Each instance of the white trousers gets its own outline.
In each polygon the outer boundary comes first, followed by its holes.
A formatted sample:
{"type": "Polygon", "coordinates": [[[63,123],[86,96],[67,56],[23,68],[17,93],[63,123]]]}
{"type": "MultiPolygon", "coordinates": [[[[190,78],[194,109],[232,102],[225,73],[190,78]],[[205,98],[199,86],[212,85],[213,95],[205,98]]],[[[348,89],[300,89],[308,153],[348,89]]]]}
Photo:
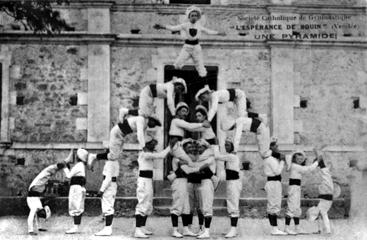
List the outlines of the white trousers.
{"type": "MultiPolygon", "coordinates": [[[[270,132],[269,127],[262,123],[261,122],[256,132],[256,136],[259,152],[262,158],[266,158],[270,156],[271,155],[270,146],[270,132]]],[[[236,119],[236,126],[234,136],[234,149],[237,153],[243,131],[248,132],[250,131],[253,119],[245,117],[241,117],[241,118],[236,119]]]]}
{"type": "Polygon", "coordinates": [[[139,177],[137,180],[137,189],[136,191],[138,203],[136,207],[135,214],[138,215],[146,216],[151,214],[153,210],[153,181],[151,178],[147,178],[139,177]]]}
{"type": "Polygon", "coordinates": [[[239,202],[242,189],[242,182],[241,178],[236,180],[227,180],[226,183],[226,196],[227,210],[230,217],[240,217],[239,202]]]}
{"type": "Polygon", "coordinates": [[[151,116],[154,112],[154,99],[151,95],[151,91],[149,86],[145,86],[141,91],[139,97],[139,115],[144,116],[151,116]]]}
{"type": "Polygon", "coordinates": [[[109,144],[109,152],[107,156],[108,158],[108,160],[115,161],[122,159],[123,152],[124,138],[123,134],[120,129],[118,125],[116,125],[111,129],[110,133],[109,144]]]}
{"type": "Polygon", "coordinates": [[[237,108],[237,112],[239,117],[247,117],[247,111],[246,96],[243,90],[236,89],[236,96],[234,100],[234,104],[235,104],[237,108]]]}
{"type": "Polygon", "coordinates": [[[182,214],[189,214],[190,212],[190,205],[189,200],[188,187],[187,178],[176,178],[173,182],[171,186],[172,192],[172,200],[171,214],[175,214],[175,215],[179,216],[182,214]]]}
{"type": "Polygon", "coordinates": [[[279,214],[280,210],[281,210],[282,192],[282,186],[280,181],[267,181],[265,185],[265,189],[267,196],[267,213],[272,214],[279,214]]]}
{"type": "Polygon", "coordinates": [[[34,222],[37,230],[39,228],[38,223],[37,211],[43,208],[40,197],[28,197],[26,198],[27,204],[30,210],[27,221],[28,227],[28,232],[33,232],[34,230],[34,222]]]}
{"type": "Polygon", "coordinates": [[[107,188],[105,190],[102,196],[101,203],[103,215],[105,216],[114,214],[114,205],[116,197],[117,189],[117,183],[115,182],[111,182],[107,188]]]}
{"type": "Polygon", "coordinates": [[[301,187],[297,185],[289,185],[288,188],[287,207],[286,211],[286,215],[292,218],[295,217],[299,218],[300,217],[302,212],[301,207],[301,187]]]}
{"type": "Polygon", "coordinates": [[[198,213],[202,211],[201,201],[200,186],[202,184],[198,183],[188,183],[189,204],[190,209],[190,213],[193,214],[196,209],[198,213]]]}
{"type": "Polygon", "coordinates": [[[200,195],[202,208],[202,212],[204,216],[205,217],[214,215],[213,214],[213,210],[214,192],[214,188],[213,183],[211,179],[202,179],[200,189],[200,195]]]}
{"type": "Polygon", "coordinates": [[[320,199],[320,202],[319,202],[317,207],[320,209],[320,213],[322,218],[324,227],[326,232],[330,233],[331,231],[330,221],[328,217],[328,212],[332,205],[332,201],[329,201],[324,199],[320,199]]]}
{"type": "Polygon", "coordinates": [[[70,201],[68,202],[69,208],[69,215],[73,217],[73,216],[77,216],[81,215],[84,211],[84,205],[86,193],[86,189],[83,187],[79,185],[71,185],[70,187],[68,200],[70,201]]]}
{"type": "Polygon", "coordinates": [[[174,64],[175,69],[180,69],[184,66],[186,61],[190,58],[192,59],[196,69],[198,72],[200,77],[204,77],[207,75],[207,71],[204,65],[202,49],[200,45],[201,44],[193,45],[184,44],[182,49],[174,64]]]}

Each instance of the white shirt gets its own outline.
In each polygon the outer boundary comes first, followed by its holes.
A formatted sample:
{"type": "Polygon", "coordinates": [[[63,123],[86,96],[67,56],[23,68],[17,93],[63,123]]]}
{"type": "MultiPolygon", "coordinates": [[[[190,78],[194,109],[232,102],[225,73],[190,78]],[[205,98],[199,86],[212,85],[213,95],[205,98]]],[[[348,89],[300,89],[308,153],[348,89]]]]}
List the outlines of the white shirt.
{"type": "Polygon", "coordinates": [[[190,123],[182,119],[177,118],[173,118],[175,119],[172,119],[169,132],[169,135],[179,136],[184,137],[185,130],[190,131],[198,131],[198,129],[203,127],[203,124],[201,123],[190,123]]]}
{"type": "Polygon", "coordinates": [[[167,100],[167,105],[173,117],[175,114],[175,101],[174,103],[175,95],[174,86],[171,80],[170,82],[169,82],[162,84],[156,84],[157,92],[157,97],[162,98],[166,98],[167,100]]]}
{"type": "Polygon", "coordinates": [[[332,195],[334,191],[334,186],[331,174],[329,168],[325,167],[320,169],[321,177],[321,182],[319,185],[319,194],[330,194],[332,195]]]}
{"type": "Polygon", "coordinates": [[[209,105],[208,120],[211,122],[215,115],[218,109],[218,104],[221,103],[225,103],[229,101],[229,96],[230,98],[229,91],[226,89],[221,89],[223,90],[218,90],[211,93],[210,96],[209,105]]]}
{"type": "Polygon", "coordinates": [[[264,172],[266,176],[270,177],[280,175],[284,167],[284,161],[280,161],[277,159],[271,156],[264,160],[264,172]]]}
{"type": "Polygon", "coordinates": [[[108,161],[110,160],[106,161],[103,169],[103,173],[102,173],[105,177],[102,183],[100,190],[102,192],[104,192],[107,187],[109,186],[112,181],[112,177],[118,177],[119,175],[119,161],[108,161]]]}
{"type": "Polygon", "coordinates": [[[295,163],[291,163],[290,174],[289,178],[294,179],[300,179],[302,178],[302,174],[312,171],[316,169],[318,165],[318,163],[317,161],[312,164],[307,166],[303,166],[295,163]]]}
{"type": "Polygon", "coordinates": [[[214,174],[216,171],[216,164],[214,156],[214,152],[213,149],[209,148],[203,152],[203,153],[198,156],[197,160],[197,164],[199,164],[201,165],[205,163],[209,164],[210,171],[211,170],[214,174]]]}
{"type": "Polygon", "coordinates": [[[69,179],[75,176],[80,176],[84,177],[86,176],[85,171],[85,164],[82,162],[78,162],[69,170],[68,168],[64,168],[64,171],[66,178],[70,178],[69,179]]]}
{"type": "Polygon", "coordinates": [[[238,156],[234,154],[230,153],[225,153],[227,154],[221,154],[216,156],[216,160],[217,159],[221,161],[225,161],[226,162],[225,167],[226,169],[235,171],[240,172],[240,160],[238,156]]]}
{"type": "Polygon", "coordinates": [[[207,140],[208,139],[212,139],[216,137],[216,136],[212,128],[213,127],[205,128],[204,127],[200,129],[200,138],[207,140]]]}
{"type": "Polygon", "coordinates": [[[218,33],[218,31],[208,29],[204,27],[198,22],[197,22],[193,24],[190,22],[186,22],[175,26],[170,25],[166,25],[165,28],[171,31],[183,31],[183,38],[189,40],[196,40],[201,38],[201,33],[203,32],[210,35],[217,35],[218,33]],[[190,33],[190,29],[192,29],[196,30],[196,34],[195,35],[191,35],[190,33]]]}
{"type": "Polygon", "coordinates": [[[56,164],[54,164],[47,167],[40,172],[32,182],[29,187],[29,191],[32,187],[35,187],[34,191],[35,190],[42,193],[45,189],[45,187],[47,183],[53,174],[54,175],[57,171],[58,169],[56,164]]]}
{"type": "Polygon", "coordinates": [[[145,145],[145,138],[144,133],[147,127],[147,125],[148,119],[145,118],[141,116],[133,116],[135,117],[131,117],[127,118],[129,125],[133,131],[137,133],[137,137],[139,144],[140,149],[142,149],[145,145]]]}
{"type": "Polygon", "coordinates": [[[154,162],[152,162],[156,159],[160,159],[166,157],[170,150],[170,147],[167,147],[167,148],[160,152],[146,152],[142,151],[140,152],[138,157],[139,171],[149,170],[153,171],[154,167],[154,162]]]}

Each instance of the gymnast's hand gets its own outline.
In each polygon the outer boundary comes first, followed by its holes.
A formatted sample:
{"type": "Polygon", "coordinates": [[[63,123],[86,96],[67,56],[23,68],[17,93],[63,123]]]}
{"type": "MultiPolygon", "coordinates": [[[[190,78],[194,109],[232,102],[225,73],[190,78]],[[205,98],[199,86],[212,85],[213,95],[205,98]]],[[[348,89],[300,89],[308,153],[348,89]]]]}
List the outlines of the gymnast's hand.
{"type": "Polygon", "coordinates": [[[202,125],[204,128],[210,128],[211,126],[210,122],[207,120],[203,122],[202,125]]]}

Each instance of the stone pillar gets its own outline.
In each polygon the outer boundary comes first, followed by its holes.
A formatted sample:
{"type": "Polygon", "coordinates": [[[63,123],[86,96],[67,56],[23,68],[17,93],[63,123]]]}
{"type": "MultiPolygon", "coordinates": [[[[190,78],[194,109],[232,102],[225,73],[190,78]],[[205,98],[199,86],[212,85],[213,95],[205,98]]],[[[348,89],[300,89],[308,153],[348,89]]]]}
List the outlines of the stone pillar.
{"type": "Polygon", "coordinates": [[[9,51],[7,46],[3,45],[1,45],[0,54],[0,61],[2,69],[1,70],[1,79],[0,84],[2,84],[1,87],[1,120],[0,127],[1,125],[0,138],[0,142],[9,142],[10,140],[9,122],[10,114],[9,110],[10,102],[10,80],[9,82],[10,75],[9,71],[10,67],[11,52],[9,51]]]}
{"type": "MultiPolygon", "coordinates": [[[[110,48],[109,44],[89,44],[88,47],[88,121],[87,119],[88,127],[88,134],[87,138],[88,142],[101,142],[109,138],[110,124],[110,48]]],[[[110,9],[107,7],[93,8],[88,9],[88,32],[96,34],[110,33],[110,9]]]]}
{"type": "Polygon", "coordinates": [[[272,134],[278,137],[279,143],[284,144],[294,144],[294,117],[293,113],[294,107],[294,95],[293,80],[294,76],[293,69],[293,64],[292,49],[288,47],[272,46],[271,47],[271,86],[272,108],[272,134]]]}

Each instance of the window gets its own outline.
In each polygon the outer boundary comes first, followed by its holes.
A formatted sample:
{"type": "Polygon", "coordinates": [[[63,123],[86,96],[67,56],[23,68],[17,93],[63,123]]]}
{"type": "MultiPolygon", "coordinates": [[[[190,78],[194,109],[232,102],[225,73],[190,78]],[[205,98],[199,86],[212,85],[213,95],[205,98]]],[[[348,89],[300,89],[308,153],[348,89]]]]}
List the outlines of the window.
{"type": "MultiPolygon", "coordinates": [[[[188,118],[189,122],[195,122],[195,108],[198,103],[195,101],[195,96],[198,90],[204,87],[205,83],[199,80],[198,74],[194,66],[186,66],[181,70],[175,70],[173,65],[166,65],[164,71],[164,81],[167,82],[171,80],[173,76],[183,78],[186,82],[188,89],[188,93],[184,97],[184,99],[180,99],[179,100],[177,96],[175,100],[176,105],[179,101],[184,101],[189,105],[190,111],[188,118]]],[[[217,90],[217,85],[218,67],[214,66],[206,66],[207,72],[208,72],[207,77],[209,83],[209,87],[214,90],[217,90]]],[[[168,134],[172,117],[167,107],[167,104],[165,100],[165,105],[164,116],[165,116],[164,123],[164,146],[168,146],[168,134]]],[[[165,178],[169,172],[171,168],[171,161],[167,160],[165,162],[164,173],[165,178]]],[[[187,136],[192,138],[197,139],[197,134],[186,132],[187,136]]],[[[212,127],[215,133],[216,131],[216,118],[214,118],[212,122],[212,127]]]]}

